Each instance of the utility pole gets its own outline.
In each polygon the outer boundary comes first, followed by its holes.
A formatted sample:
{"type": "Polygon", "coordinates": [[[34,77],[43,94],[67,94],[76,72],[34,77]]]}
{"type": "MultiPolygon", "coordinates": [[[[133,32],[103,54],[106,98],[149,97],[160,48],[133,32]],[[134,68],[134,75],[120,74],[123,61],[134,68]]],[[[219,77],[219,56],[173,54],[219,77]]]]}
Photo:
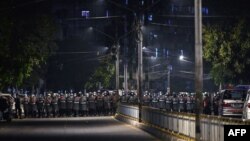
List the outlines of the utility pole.
{"type": "MultiPolygon", "coordinates": [[[[128,42],[127,38],[125,38],[124,41],[124,91],[126,95],[128,92],[128,75],[127,77],[128,71],[128,61],[127,57],[128,51],[127,53],[128,46],[127,48],[128,42]]],[[[127,32],[127,18],[125,17],[124,23],[125,21],[124,26],[124,30],[126,34],[127,32]]]]}
{"type": "MultiPolygon", "coordinates": [[[[143,76],[142,71],[143,67],[142,60],[142,45],[143,41],[142,28],[141,30],[142,24],[142,18],[140,17],[137,20],[136,18],[135,27],[136,25],[136,30],[137,34],[136,39],[138,47],[138,71],[137,75],[138,73],[137,84],[138,84],[137,89],[138,98],[139,112],[139,122],[140,122],[143,120],[141,119],[142,115],[142,78],[143,76]]],[[[140,16],[142,15],[138,15],[140,16]]]]}
{"type": "Polygon", "coordinates": [[[167,79],[168,83],[167,86],[168,84],[167,89],[167,93],[170,94],[170,77],[171,69],[170,71],[171,67],[169,63],[168,65],[168,69],[167,67],[168,71],[168,81],[167,79]]]}
{"type": "Polygon", "coordinates": [[[196,98],[195,96],[196,104],[195,123],[195,135],[196,141],[201,141],[201,124],[200,117],[202,110],[202,100],[203,82],[203,69],[202,50],[202,0],[195,0],[194,3],[195,1],[194,7],[195,5],[195,84],[196,98]]]}
{"type": "Polygon", "coordinates": [[[116,69],[115,67],[116,73],[116,89],[118,93],[119,91],[119,51],[120,47],[118,42],[115,43],[116,51],[116,69]]]}

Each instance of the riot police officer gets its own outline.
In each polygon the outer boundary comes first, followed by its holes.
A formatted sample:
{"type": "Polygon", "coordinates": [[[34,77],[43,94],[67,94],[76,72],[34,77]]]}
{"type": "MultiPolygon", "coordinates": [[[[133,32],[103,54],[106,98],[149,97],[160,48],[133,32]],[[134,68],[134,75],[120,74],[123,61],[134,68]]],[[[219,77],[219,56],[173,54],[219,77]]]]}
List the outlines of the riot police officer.
{"type": "Polygon", "coordinates": [[[114,92],[112,93],[111,94],[111,113],[114,114],[115,114],[116,110],[119,97],[119,95],[114,92]]]}
{"type": "Polygon", "coordinates": [[[46,117],[50,117],[51,109],[51,102],[52,100],[51,95],[49,92],[45,98],[45,109],[46,117]]]}
{"type": "Polygon", "coordinates": [[[165,109],[165,94],[164,96],[160,90],[159,95],[159,99],[158,97],[159,101],[158,104],[158,108],[163,109],[165,109]]]}
{"type": "Polygon", "coordinates": [[[136,96],[134,92],[130,92],[128,100],[129,105],[130,104],[136,104],[136,96]]]}
{"type": "Polygon", "coordinates": [[[24,117],[27,117],[25,118],[29,117],[29,102],[30,100],[28,96],[27,95],[26,93],[24,96],[23,102],[24,110],[24,117]]]}
{"type": "Polygon", "coordinates": [[[208,95],[209,94],[205,94],[205,96],[203,102],[203,113],[205,114],[209,114],[210,115],[211,114],[211,110],[210,105],[211,107],[210,99],[208,95]]]}
{"type": "Polygon", "coordinates": [[[66,98],[63,93],[61,93],[59,98],[58,101],[59,112],[59,116],[61,117],[65,116],[66,112],[66,98]]]}
{"type": "Polygon", "coordinates": [[[191,113],[193,109],[192,108],[192,102],[193,102],[191,98],[191,95],[188,95],[186,99],[186,108],[187,112],[191,113]]]}
{"type": "Polygon", "coordinates": [[[104,96],[104,105],[105,115],[109,115],[111,110],[111,97],[110,97],[108,92],[106,92],[104,96]]]}
{"type": "Polygon", "coordinates": [[[85,94],[81,94],[79,101],[79,111],[81,116],[87,116],[88,114],[88,98],[85,94]]]}
{"type": "Polygon", "coordinates": [[[32,96],[30,98],[30,108],[31,112],[30,110],[32,117],[36,117],[37,111],[36,101],[36,97],[33,93],[32,96]]]}
{"type": "Polygon", "coordinates": [[[14,96],[15,100],[15,105],[16,117],[21,119],[21,113],[22,115],[21,106],[21,99],[18,93],[15,98],[14,96]]]}
{"type": "Polygon", "coordinates": [[[219,93],[216,94],[216,92],[213,97],[213,109],[214,115],[218,115],[219,113],[218,114],[219,102],[219,93]]]}
{"type": "Polygon", "coordinates": [[[74,115],[76,118],[79,114],[79,104],[81,91],[79,94],[75,95],[74,99],[73,100],[73,109],[74,115]]]}
{"type": "Polygon", "coordinates": [[[127,103],[128,101],[126,94],[123,92],[121,98],[121,102],[123,103],[127,103]]]}
{"type": "Polygon", "coordinates": [[[150,101],[151,101],[150,97],[147,91],[146,91],[143,97],[143,105],[148,106],[150,105],[150,101]]]}
{"type": "Polygon", "coordinates": [[[156,93],[153,94],[152,103],[152,107],[157,108],[158,108],[158,98],[156,93]]]}
{"type": "Polygon", "coordinates": [[[172,95],[174,96],[173,99],[173,111],[177,112],[179,109],[179,100],[176,94],[172,95]]]}
{"type": "Polygon", "coordinates": [[[72,93],[66,98],[66,102],[67,114],[68,116],[72,116],[73,102],[73,94],[72,93]]]}
{"type": "Polygon", "coordinates": [[[41,95],[43,94],[40,94],[38,99],[37,102],[38,116],[39,118],[44,116],[44,107],[45,101],[43,96],[41,95]]]}
{"type": "Polygon", "coordinates": [[[172,95],[171,97],[170,94],[167,94],[166,99],[166,111],[172,111],[173,101],[172,95]]]}
{"type": "Polygon", "coordinates": [[[179,112],[185,112],[185,101],[184,94],[180,94],[178,98],[179,100],[178,99],[179,103],[179,112]]]}
{"type": "Polygon", "coordinates": [[[89,114],[94,115],[96,115],[96,92],[92,93],[91,92],[89,99],[89,114]]]}
{"type": "MultiPolygon", "coordinates": [[[[97,99],[96,102],[97,100],[96,104],[97,102],[96,106],[97,110],[97,114],[99,115],[103,114],[104,108],[103,109],[104,105],[104,100],[103,95],[99,92],[101,91],[98,91],[97,95],[97,99]]],[[[105,91],[104,94],[105,96],[105,91]]]]}
{"type": "Polygon", "coordinates": [[[54,118],[55,117],[58,115],[58,97],[56,93],[53,93],[52,98],[51,104],[52,108],[52,112],[54,118]]]}

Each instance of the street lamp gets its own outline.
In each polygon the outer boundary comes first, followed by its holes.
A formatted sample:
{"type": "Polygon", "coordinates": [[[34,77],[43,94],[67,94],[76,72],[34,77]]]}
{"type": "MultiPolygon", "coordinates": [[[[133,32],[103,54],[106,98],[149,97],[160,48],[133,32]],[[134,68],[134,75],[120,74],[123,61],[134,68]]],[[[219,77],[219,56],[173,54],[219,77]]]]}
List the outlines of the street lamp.
{"type": "MultiPolygon", "coordinates": [[[[167,61],[169,61],[168,64],[168,68],[167,66],[168,74],[167,72],[168,76],[168,83],[167,88],[167,92],[169,95],[171,91],[170,87],[171,85],[170,81],[171,83],[171,77],[172,65],[170,63],[170,59],[167,61]]],[[[181,53],[179,57],[179,60],[182,60],[180,61],[184,60],[183,50],[181,50],[181,53]]],[[[169,58],[169,53],[167,50],[167,58],[169,58]]]]}
{"type": "Polygon", "coordinates": [[[179,56],[179,60],[182,61],[184,60],[183,50],[181,50],[181,55],[179,56]]]}
{"type": "Polygon", "coordinates": [[[167,93],[170,94],[170,80],[171,82],[170,78],[171,80],[170,74],[171,76],[172,65],[168,64],[168,69],[167,67],[168,71],[168,82],[167,93]]]}
{"type": "MultiPolygon", "coordinates": [[[[167,62],[168,60],[167,67],[167,83],[168,81],[167,86],[167,93],[170,93],[171,91],[171,76],[172,66],[170,62],[170,58],[169,51],[167,51],[167,60],[168,58],[167,62]]],[[[144,46],[143,49],[144,52],[149,53],[155,53],[155,56],[151,56],[151,59],[154,60],[158,57],[158,50],[156,47],[155,51],[156,52],[154,52],[148,48],[144,46]]],[[[181,49],[180,54],[179,56],[177,55],[171,55],[174,57],[179,57],[180,62],[181,61],[187,61],[183,59],[186,57],[184,57],[183,50],[182,51],[181,49]]],[[[159,65],[158,63],[157,65],[159,65]]]]}

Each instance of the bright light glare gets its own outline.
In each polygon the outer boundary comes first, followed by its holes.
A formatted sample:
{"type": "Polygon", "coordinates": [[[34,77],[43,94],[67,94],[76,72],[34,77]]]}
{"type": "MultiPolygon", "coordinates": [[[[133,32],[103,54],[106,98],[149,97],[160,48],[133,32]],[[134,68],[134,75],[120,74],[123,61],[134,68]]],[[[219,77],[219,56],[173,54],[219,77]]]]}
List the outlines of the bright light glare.
{"type": "Polygon", "coordinates": [[[180,55],[179,58],[179,60],[183,61],[184,60],[184,56],[182,55],[180,55]]]}

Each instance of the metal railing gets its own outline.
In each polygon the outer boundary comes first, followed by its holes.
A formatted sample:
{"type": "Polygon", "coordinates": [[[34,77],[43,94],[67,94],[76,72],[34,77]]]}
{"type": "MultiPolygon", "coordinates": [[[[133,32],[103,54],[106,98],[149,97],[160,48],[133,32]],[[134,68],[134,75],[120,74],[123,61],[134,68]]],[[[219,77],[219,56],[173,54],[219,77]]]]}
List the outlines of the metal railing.
{"type": "MultiPolygon", "coordinates": [[[[187,113],[169,112],[162,110],[150,107],[143,106],[142,109],[142,122],[149,125],[156,127],[160,129],[168,131],[175,134],[179,136],[180,135],[185,136],[189,138],[189,140],[193,140],[195,137],[195,116],[196,115],[187,113]]],[[[229,118],[217,116],[205,115],[201,115],[202,140],[207,141],[223,141],[224,139],[224,125],[233,125],[246,124],[250,125],[250,121],[244,121],[241,119],[229,118]]],[[[138,119],[139,115],[138,116],[139,110],[138,106],[133,106],[129,105],[119,104],[117,113],[123,115],[130,117],[134,119],[138,119]]]]}

